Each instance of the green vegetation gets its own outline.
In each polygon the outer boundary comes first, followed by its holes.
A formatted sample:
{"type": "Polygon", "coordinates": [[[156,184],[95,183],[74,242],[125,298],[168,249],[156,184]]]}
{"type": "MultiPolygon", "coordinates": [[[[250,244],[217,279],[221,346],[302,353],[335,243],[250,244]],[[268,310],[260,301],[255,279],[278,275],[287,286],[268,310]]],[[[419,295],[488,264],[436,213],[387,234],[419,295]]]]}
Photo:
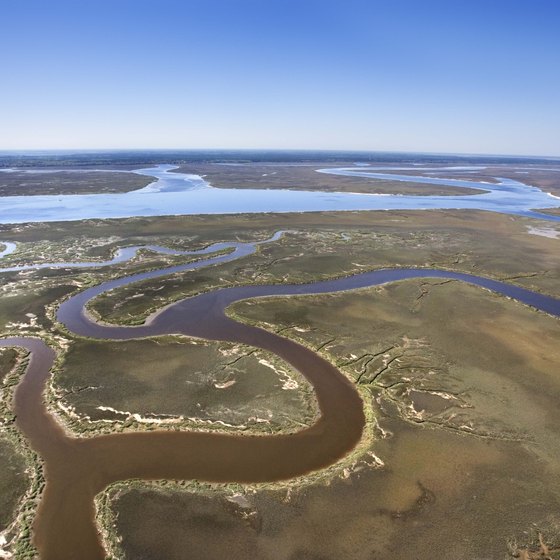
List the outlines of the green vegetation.
{"type": "Polygon", "coordinates": [[[343,474],[326,484],[241,487],[191,488],[192,493],[137,484],[121,485],[112,492],[112,515],[125,559],[164,556],[171,560],[183,558],[186,549],[193,560],[254,557],[262,560],[304,558],[368,560],[372,557],[414,559],[434,558],[434,550],[449,558],[500,558],[520,556],[524,550],[535,550],[536,528],[541,528],[545,544],[554,545],[560,490],[560,414],[556,403],[560,390],[560,328],[557,320],[489,292],[457,282],[413,280],[345,294],[252,300],[235,304],[235,316],[260,324],[317,349],[369,392],[379,426],[369,425],[378,437],[343,474]],[[220,539],[212,538],[219,529],[220,539]]]}
{"type": "Polygon", "coordinates": [[[35,170],[31,173],[25,171],[18,170],[9,172],[0,172],[0,196],[58,195],[105,193],[122,193],[142,188],[153,182],[153,178],[132,173],[105,171],[64,170],[43,172],[35,170]]]}
{"type": "MultiPolygon", "coordinates": [[[[557,321],[500,297],[453,282],[412,281],[357,293],[239,303],[231,312],[316,348],[355,380],[380,424],[369,414],[369,431],[377,437],[322,480],[263,487],[185,485],[191,495],[168,483],[163,490],[130,482],[119,486],[108,503],[127,558],[180,558],[186,550],[207,550],[206,558],[356,558],[432,558],[435,549],[452,558],[499,557],[539,545],[532,527],[541,528],[546,542],[553,543],[554,514],[560,501],[557,398],[560,342],[557,321]],[[163,541],[156,533],[166,522],[163,541]]],[[[92,309],[108,322],[135,322],[168,302],[219,286],[243,283],[305,282],[388,266],[433,266],[495,277],[559,297],[560,254],[557,239],[529,232],[544,225],[540,221],[481,212],[421,211],[179,217],[0,226],[0,238],[21,244],[5,263],[109,258],[117,246],[149,243],[196,249],[217,241],[264,239],[277,229],[294,230],[278,242],[262,246],[255,255],[238,261],[116,290],[94,301],[92,309]]],[[[80,433],[156,427],[162,419],[174,427],[213,428],[216,421],[263,432],[292,430],[312,420],[315,409],[306,384],[290,391],[281,388],[286,378],[258,360],[271,358],[243,347],[168,337],[144,341],[110,342],[71,338],[51,318],[60,299],[89,285],[134,272],[190,260],[186,257],[166,257],[145,251],[131,262],[101,269],[4,273],[0,302],[0,325],[4,333],[57,336],[61,358],[48,399],[70,428],[80,433]]],[[[29,551],[29,528],[42,486],[37,459],[30,458],[34,473],[19,546],[29,551]]],[[[19,373],[10,378],[2,401],[7,404],[19,373]]],[[[8,436],[12,446],[26,458],[24,443],[8,436]]],[[[16,353],[4,350],[0,355],[9,369],[16,353]]],[[[6,433],[15,433],[12,416],[6,415],[6,433]]]]}
{"type": "Polygon", "coordinates": [[[75,340],[54,379],[58,400],[62,398],[78,421],[72,425],[77,430],[119,429],[142,426],[146,428],[171,426],[198,427],[275,432],[279,430],[295,430],[312,421],[316,412],[311,388],[301,375],[269,353],[236,344],[209,342],[181,337],[160,337],[156,339],[135,340],[122,342],[75,340]]]}
{"type": "MultiPolygon", "coordinates": [[[[416,212],[352,213],[348,215],[312,215],[304,227],[299,216],[271,217],[270,221],[295,232],[272,244],[262,246],[255,256],[213,268],[137,283],[108,293],[91,302],[90,308],[96,315],[111,323],[140,323],[152,312],[166,303],[220,286],[257,283],[306,282],[391,266],[416,267],[437,267],[494,277],[553,295],[560,295],[557,279],[560,272],[560,255],[555,238],[528,234],[528,225],[539,223],[533,220],[501,216],[482,212],[416,212]]],[[[224,222],[238,222],[240,231],[247,235],[243,217],[223,218],[224,222]]],[[[261,223],[256,218],[254,226],[260,232],[261,223]]],[[[202,221],[204,225],[212,224],[212,219],[202,221]]]]}
{"type": "Polygon", "coordinates": [[[0,434],[0,532],[10,526],[14,519],[14,514],[28,486],[28,476],[26,473],[26,466],[25,459],[18,452],[16,447],[12,441],[4,438],[0,434]]]}
{"type": "Polygon", "coordinates": [[[0,545],[0,555],[7,551],[14,551],[14,557],[22,560],[36,558],[36,551],[31,542],[31,526],[44,485],[44,479],[39,458],[27,445],[27,443],[15,425],[15,417],[11,408],[14,391],[26,366],[26,359],[19,359],[17,350],[3,347],[0,351],[0,517],[0,533],[4,540],[0,545]]]}
{"type": "Polygon", "coordinates": [[[484,191],[475,188],[453,187],[421,183],[397,181],[375,179],[360,177],[336,176],[318,173],[317,169],[328,167],[352,167],[349,162],[341,162],[336,165],[319,161],[300,164],[249,163],[230,165],[219,163],[196,163],[185,165],[173,170],[175,172],[196,174],[201,176],[214,187],[244,189],[274,189],[317,190],[331,192],[352,192],[376,194],[431,195],[464,195],[479,194],[484,191]]]}
{"type": "MultiPolygon", "coordinates": [[[[54,304],[72,293],[103,281],[130,274],[192,262],[201,258],[197,256],[164,255],[143,249],[134,259],[125,263],[98,268],[76,269],[69,268],[32,270],[17,272],[0,273],[4,280],[0,288],[0,328],[4,333],[21,334],[45,335],[55,329],[51,312],[54,304]]],[[[18,256],[24,262],[39,262],[45,258],[44,248],[40,246],[40,255],[33,255],[33,243],[26,243],[20,253],[19,249],[12,263],[19,264],[18,256]]],[[[80,258],[95,260],[82,249],[74,251],[80,255],[72,254],[69,260],[76,260],[80,258]]],[[[66,242],[53,242],[53,253],[57,254],[67,250],[66,242]]]]}
{"type": "Polygon", "coordinates": [[[560,383],[557,373],[560,362],[560,331],[558,320],[530,310],[521,304],[457,281],[424,279],[396,283],[346,294],[251,300],[235,304],[231,310],[239,318],[274,326],[285,336],[291,336],[324,353],[356,382],[380,390],[414,421],[451,425],[456,429],[487,436],[534,439],[545,427],[540,419],[534,426],[518,407],[531,402],[525,391],[547,395],[558,394],[560,383]],[[441,399],[417,398],[424,393],[441,399]],[[502,387],[501,377],[508,378],[508,387],[502,387]],[[471,395],[469,387],[478,388],[471,395]],[[422,402],[422,408],[417,410],[417,402],[422,402]],[[512,407],[518,412],[510,417],[512,407]],[[482,419],[490,417],[491,421],[487,424],[482,419]],[[442,329],[442,316],[447,322],[442,329]]]}

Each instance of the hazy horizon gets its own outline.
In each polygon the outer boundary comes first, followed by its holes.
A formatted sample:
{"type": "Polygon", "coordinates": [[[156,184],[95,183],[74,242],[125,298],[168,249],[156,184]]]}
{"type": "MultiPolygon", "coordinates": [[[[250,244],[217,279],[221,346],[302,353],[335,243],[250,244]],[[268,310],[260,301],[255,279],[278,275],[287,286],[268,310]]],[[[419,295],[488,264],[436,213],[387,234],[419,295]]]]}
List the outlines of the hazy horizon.
{"type": "Polygon", "coordinates": [[[113,154],[123,153],[166,154],[205,154],[209,153],[224,154],[246,153],[263,154],[267,153],[274,154],[296,154],[353,155],[400,156],[407,156],[463,158],[504,158],[539,159],[556,161],[560,159],[560,155],[525,154],[505,153],[430,152],[422,151],[376,150],[331,149],[297,148],[247,148],[243,147],[235,148],[185,148],[179,147],[157,148],[144,147],[144,148],[46,148],[20,149],[0,149],[0,155],[46,155],[113,154]]]}

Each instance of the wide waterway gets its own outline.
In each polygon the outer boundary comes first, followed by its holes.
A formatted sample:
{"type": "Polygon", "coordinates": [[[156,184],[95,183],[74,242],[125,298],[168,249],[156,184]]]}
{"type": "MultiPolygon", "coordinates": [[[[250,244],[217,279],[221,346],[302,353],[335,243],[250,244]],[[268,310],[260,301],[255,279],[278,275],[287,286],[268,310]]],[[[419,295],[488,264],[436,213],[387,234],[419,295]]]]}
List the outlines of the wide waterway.
{"type": "MultiPolygon", "coordinates": [[[[559,207],[560,200],[534,187],[512,179],[500,179],[499,184],[433,177],[394,174],[398,170],[419,171],[418,167],[400,167],[380,168],[360,167],[323,169],[318,171],[335,175],[354,176],[377,179],[474,188],[484,190],[483,194],[447,196],[415,196],[368,194],[275,189],[228,189],[211,187],[201,176],[172,172],[173,165],[159,165],[134,172],[152,177],[157,181],[141,189],[125,193],[110,194],[13,196],[0,197],[0,223],[15,223],[146,216],[280,212],[438,209],[472,209],[514,214],[560,222],[560,217],[541,214],[533,210],[559,207]]],[[[453,171],[457,168],[434,168],[444,174],[447,169],[453,171]]],[[[472,167],[468,170],[484,169],[480,167],[472,167]]]]}
{"type": "MultiPolygon", "coordinates": [[[[171,304],[154,315],[143,325],[135,327],[96,324],[83,310],[88,301],[114,287],[175,272],[177,266],[102,283],[75,295],[60,305],[56,318],[76,335],[115,340],[170,334],[180,334],[213,340],[237,342],[268,350],[295,367],[313,386],[321,414],[314,424],[294,434],[269,436],[182,431],[160,431],[114,434],[88,438],[76,438],[66,433],[44,405],[43,394],[56,353],[38,338],[3,338],[0,345],[23,347],[30,352],[31,358],[26,372],[15,393],[14,404],[17,425],[44,462],[46,485],[34,525],[34,541],[43,560],[102,560],[105,556],[95,523],[94,496],[112,482],[130,479],[194,479],[215,482],[259,482],[289,479],[330,465],[348,453],[360,440],[365,423],[362,402],[353,384],[331,364],[309,349],[274,333],[238,322],[226,316],[225,311],[230,304],[246,298],[328,293],[367,287],[413,278],[445,278],[467,282],[513,298],[560,318],[560,300],[487,278],[435,269],[386,269],[311,284],[246,286],[219,289],[171,304]]],[[[232,244],[234,253],[183,266],[216,264],[215,258],[238,258],[255,250],[255,244],[232,244]]]]}

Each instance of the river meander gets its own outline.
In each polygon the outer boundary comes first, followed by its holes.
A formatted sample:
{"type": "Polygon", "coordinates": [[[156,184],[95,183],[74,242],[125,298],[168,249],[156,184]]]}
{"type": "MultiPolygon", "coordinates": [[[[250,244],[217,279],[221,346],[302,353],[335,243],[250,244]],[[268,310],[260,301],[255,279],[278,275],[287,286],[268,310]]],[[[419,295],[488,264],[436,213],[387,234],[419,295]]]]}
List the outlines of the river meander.
{"type": "MultiPolygon", "coordinates": [[[[34,541],[43,560],[102,560],[105,556],[95,523],[94,497],[112,482],[130,479],[194,479],[207,481],[252,483],[288,479],[328,466],[346,455],[360,440],[365,423],[362,401],[353,384],[334,366],[306,347],[266,330],[238,322],[226,316],[225,311],[230,304],[243,299],[270,296],[291,296],[326,293],[363,288],[413,278],[447,278],[470,283],[515,299],[554,316],[560,317],[560,300],[491,279],[436,269],[385,269],[311,284],[242,286],[215,290],[168,305],[139,326],[129,327],[95,323],[84,311],[88,301],[112,288],[141,280],[165,275],[194,266],[198,268],[244,256],[254,251],[257,244],[231,242],[232,253],[189,264],[152,271],[102,283],[72,296],[60,305],[56,318],[71,332],[83,336],[116,340],[172,334],[180,334],[212,340],[238,342],[271,351],[300,371],[313,386],[321,414],[314,424],[296,433],[270,436],[242,435],[187,431],[160,431],[115,434],[79,439],[65,432],[45,405],[43,394],[55,357],[55,351],[39,339],[14,337],[1,340],[0,345],[24,347],[32,355],[27,370],[15,393],[14,410],[18,427],[44,462],[46,485],[34,525],[34,541]]],[[[280,232],[266,242],[279,239],[280,232]]]]}

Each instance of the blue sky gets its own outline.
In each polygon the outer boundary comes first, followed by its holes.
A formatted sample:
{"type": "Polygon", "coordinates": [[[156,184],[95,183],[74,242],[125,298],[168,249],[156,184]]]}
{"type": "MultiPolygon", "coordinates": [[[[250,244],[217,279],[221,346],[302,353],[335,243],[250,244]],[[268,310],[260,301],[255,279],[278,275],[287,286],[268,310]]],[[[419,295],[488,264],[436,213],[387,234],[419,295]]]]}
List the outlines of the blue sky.
{"type": "Polygon", "coordinates": [[[193,148],[291,148],[560,155],[560,2],[537,0],[402,1],[331,0],[0,0],[0,47],[2,66],[0,89],[0,149],[193,148]]]}

